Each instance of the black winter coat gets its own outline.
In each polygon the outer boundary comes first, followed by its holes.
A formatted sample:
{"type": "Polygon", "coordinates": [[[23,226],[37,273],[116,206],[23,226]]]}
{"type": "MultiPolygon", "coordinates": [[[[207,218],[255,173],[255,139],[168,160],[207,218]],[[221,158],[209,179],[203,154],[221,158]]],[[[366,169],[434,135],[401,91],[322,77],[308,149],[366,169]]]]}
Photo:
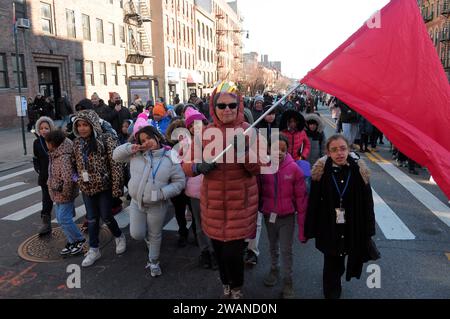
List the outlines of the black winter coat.
{"type": "MultiPolygon", "coordinates": [[[[370,250],[371,237],[375,235],[375,225],[374,206],[371,187],[369,181],[370,172],[363,161],[357,161],[350,156],[348,157],[349,166],[343,168],[346,173],[351,172],[348,189],[344,196],[345,217],[346,221],[345,227],[344,251],[349,257],[347,267],[347,280],[353,277],[360,278],[363,263],[370,260],[370,250]]],[[[332,177],[333,164],[331,158],[323,157],[312,168],[312,177],[311,190],[305,224],[305,235],[308,239],[315,238],[316,248],[326,255],[339,256],[342,252],[342,242],[340,236],[342,225],[336,224],[336,208],[339,208],[339,196],[332,177]]]]}
{"type": "Polygon", "coordinates": [[[38,179],[38,185],[43,186],[47,185],[48,175],[48,168],[49,164],[48,149],[46,145],[44,137],[38,137],[33,144],[33,152],[34,156],[33,161],[35,171],[39,174],[38,179]]]}

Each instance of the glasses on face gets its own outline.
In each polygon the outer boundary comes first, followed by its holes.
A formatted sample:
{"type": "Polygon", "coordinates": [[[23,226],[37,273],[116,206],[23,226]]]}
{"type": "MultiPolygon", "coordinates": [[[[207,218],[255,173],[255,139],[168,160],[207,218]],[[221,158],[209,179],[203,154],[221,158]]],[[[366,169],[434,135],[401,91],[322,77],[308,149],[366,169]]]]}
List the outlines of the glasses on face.
{"type": "Polygon", "coordinates": [[[346,152],[348,149],[348,147],[346,146],[342,146],[340,147],[336,147],[330,148],[330,153],[346,152]]]}
{"type": "Polygon", "coordinates": [[[238,105],[237,103],[224,104],[226,103],[220,103],[215,106],[221,110],[225,110],[227,107],[231,110],[235,109],[239,106],[238,105]]]}

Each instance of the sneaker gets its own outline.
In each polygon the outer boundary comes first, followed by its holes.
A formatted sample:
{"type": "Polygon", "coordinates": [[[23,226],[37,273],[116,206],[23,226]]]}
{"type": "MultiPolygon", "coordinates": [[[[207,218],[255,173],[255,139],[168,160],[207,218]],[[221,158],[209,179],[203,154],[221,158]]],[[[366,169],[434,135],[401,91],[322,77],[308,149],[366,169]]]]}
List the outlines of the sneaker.
{"type": "Polygon", "coordinates": [[[85,255],[85,257],[82,263],[82,267],[87,267],[92,266],[99,258],[100,260],[101,254],[99,248],[90,248],[88,252],[85,255]]]}
{"type": "Polygon", "coordinates": [[[272,287],[274,286],[278,283],[279,271],[279,270],[280,269],[271,267],[270,271],[266,277],[264,279],[264,285],[268,287],[272,287]]]}
{"type": "Polygon", "coordinates": [[[223,296],[225,299],[229,299],[231,296],[231,290],[230,285],[223,285],[223,296]]]}
{"type": "Polygon", "coordinates": [[[71,250],[72,250],[74,246],[75,245],[71,243],[67,243],[65,247],[60,251],[60,255],[62,256],[66,256],[71,254],[71,250]]]}
{"type": "Polygon", "coordinates": [[[256,254],[251,250],[248,250],[244,261],[245,263],[245,264],[253,266],[257,264],[258,258],[256,254]]]}
{"type": "Polygon", "coordinates": [[[243,294],[241,289],[240,288],[236,288],[231,290],[231,299],[235,300],[242,299],[243,299],[243,294]]]}
{"type": "Polygon", "coordinates": [[[117,255],[123,254],[126,250],[126,238],[124,234],[122,233],[121,237],[115,238],[116,246],[116,254],[119,254],[117,255]]]}
{"type": "Polygon", "coordinates": [[[211,268],[211,255],[209,251],[207,250],[203,251],[202,251],[199,259],[200,267],[207,269],[211,268]]]}
{"type": "Polygon", "coordinates": [[[72,247],[70,254],[73,255],[77,255],[83,251],[84,244],[86,243],[86,239],[83,239],[83,240],[75,242],[72,247]]]}
{"type": "Polygon", "coordinates": [[[154,263],[150,262],[148,262],[146,268],[147,269],[151,268],[150,269],[151,275],[153,277],[157,277],[162,275],[162,273],[159,262],[154,263]]]}

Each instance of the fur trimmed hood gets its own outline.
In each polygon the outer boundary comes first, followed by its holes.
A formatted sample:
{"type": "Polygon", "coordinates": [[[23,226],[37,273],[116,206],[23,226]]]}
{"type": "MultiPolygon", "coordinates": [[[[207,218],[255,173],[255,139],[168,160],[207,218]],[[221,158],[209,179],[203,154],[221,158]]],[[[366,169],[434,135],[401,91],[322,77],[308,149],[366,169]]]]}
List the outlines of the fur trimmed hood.
{"type": "MultiPolygon", "coordinates": [[[[325,157],[320,158],[314,165],[311,172],[312,180],[315,181],[320,181],[323,175],[325,170],[325,166],[328,159],[328,156],[323,156],[325,157]]],[[[366,185],[369,184],[370,180],[370,171],[369,169],[363,160],[355,158],[350,155],[349,156],[349,160],[352,160],[359,167],[359,171],[366,185]]]]}

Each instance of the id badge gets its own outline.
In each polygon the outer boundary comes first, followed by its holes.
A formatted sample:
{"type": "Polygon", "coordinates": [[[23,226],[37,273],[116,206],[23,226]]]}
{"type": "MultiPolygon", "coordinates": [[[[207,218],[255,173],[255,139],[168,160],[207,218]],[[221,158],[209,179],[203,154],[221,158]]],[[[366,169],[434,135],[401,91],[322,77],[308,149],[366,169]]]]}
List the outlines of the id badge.
{"type": "Polygon", "coordinates": [[[345,224],[345,209],[341,208],[337,208],[336,211],[336,224],[345,224]]]}
{"type": "Polygon", "coordinates": [[[83,183],[84,182],[89,182],[89,175],[87,171],[83,171],[82,174],[83,183]]]}
{"type": "Polygon", "coordinates": [[[275,213],[271,213],[269,221],[270,223],[275,224],[277,218],[277,214],[275,213]]]}
{"type": "Polygon", "coordinates": [[[158,193],[157,191],[152,191],[151,196],[151,200],[152,202],[156,202],[157,201],[158,193]]]}

